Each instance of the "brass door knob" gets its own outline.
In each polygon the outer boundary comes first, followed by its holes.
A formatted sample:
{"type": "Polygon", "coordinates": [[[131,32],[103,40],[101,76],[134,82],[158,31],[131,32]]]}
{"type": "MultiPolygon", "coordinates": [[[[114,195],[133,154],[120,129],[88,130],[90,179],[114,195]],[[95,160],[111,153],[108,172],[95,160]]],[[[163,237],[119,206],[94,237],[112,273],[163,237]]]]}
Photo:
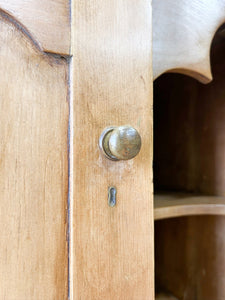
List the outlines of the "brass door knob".
{"type": "Polygon", "coordinates": [[[106,157],[112,160],[128,160],[133,158],[139,153],[141,146],[141,137],[136,129],[128,125],[116,127],[115,126],[106,128],[102,133],[100,137],[99,144],[101,149],[106,157]]]}

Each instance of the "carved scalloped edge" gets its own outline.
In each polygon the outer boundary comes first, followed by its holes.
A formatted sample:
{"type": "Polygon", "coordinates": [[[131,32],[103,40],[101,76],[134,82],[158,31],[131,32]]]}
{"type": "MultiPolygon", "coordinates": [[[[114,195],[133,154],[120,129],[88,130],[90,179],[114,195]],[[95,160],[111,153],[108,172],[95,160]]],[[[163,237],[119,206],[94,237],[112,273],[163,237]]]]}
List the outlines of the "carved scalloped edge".
{"type": "Polygon", "coordinates": [[[212,79],[210,60],[210,54],[211,44],[214,36],[219,27],[225,22],[225,0],[218,1],[204,0],[206,1],[194,0],[182,0],[178,1],[172,0],[153,0],[153,78],[155,79],[165,72],[175,72],[185,74],[193,77],[203,83],[209,83],[212,79]]]}

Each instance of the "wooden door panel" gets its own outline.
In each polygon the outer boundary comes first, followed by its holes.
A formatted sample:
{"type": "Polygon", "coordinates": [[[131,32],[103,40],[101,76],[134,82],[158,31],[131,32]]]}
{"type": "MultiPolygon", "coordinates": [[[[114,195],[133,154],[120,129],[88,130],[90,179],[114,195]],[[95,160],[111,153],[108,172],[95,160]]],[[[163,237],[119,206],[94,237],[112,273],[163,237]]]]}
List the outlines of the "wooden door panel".
{"type": "Polygon", "coordinates": [[[36,300],[51,299],[67,299],[67,202],[68,176],[67,131],[68,121],[67,85],[68,65],[64,59],[57,59],[40,51],[20,24],[12,23],[8,18],[1,14],[0,19],[0,226],[1,230],[0,241],[0,299],[16,300],[32,299],[36,300]]]}
{"type": "Polygon", "coordinates": [[[0,0],[0,14],[8,13],[8,18],[12,18],[18,20],[18,22],[22,23],[24,28],[26,28],[43,49],[46,52],[64,54],[68,55],[70,50],[70,5],[69,0],[28,0],[0,0]]]}
{"type": "Polygon", "coordinates": [[[72,299],[143,300],[154,300],[153,234],[152,173],[152,84],[151,57],[151,2],[144,0],[133,1],[127,0],[118,1],[92,1],[88,3],[84,1],[74,1],[72,5],[72,17],[74,21],[72,32],[73,76],[73,92],[74,96],[73,109],[73,127],[74,133],[73,154],[73,193],[74,203],[72,209],[72,266],[71,295],[72,299]],[[98,145],[98,140],[103,129],[108,126],[129,124],[138,129],[142,138],[142,148],[138,156],[134,160],[114,162],[107,159],[100,152],[98,145]],[[115,186],[117,190],[117,204],[113,208],[108,206],[108,186],[115,186]]]}

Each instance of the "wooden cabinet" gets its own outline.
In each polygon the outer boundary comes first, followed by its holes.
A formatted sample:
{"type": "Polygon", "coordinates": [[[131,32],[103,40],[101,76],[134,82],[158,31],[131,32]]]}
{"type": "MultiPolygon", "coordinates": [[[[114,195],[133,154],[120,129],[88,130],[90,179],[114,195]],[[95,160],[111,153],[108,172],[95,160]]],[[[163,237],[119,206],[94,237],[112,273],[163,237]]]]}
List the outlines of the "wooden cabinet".
{"type": "Polygon", "coordinates": [[[1,230],[0,247],[0,299],[12,300],[39,299],[58,300],[69,299],[154,299],[153,214],[152,159],[152,48],[151,35],[152,29],[151,4],[148,0],[134,1],[123,0],[115,1],[46,1],[0,0],[0,103],[1,107],[0,124],[1,141],[0,178],[0,226],[1,230]],[[101,132],[108,126],[133,125],[142,137],[142,147],[139,155],[131,161],[110,161],[102,155],[98,143],[101,132]],[[108,206],[108,188],[113,185],[117,190],[116,207],[108,206]]]}
{"type": "Polygon", "coordinates": [[[225,202],[225,179],[224,175],[225,159],[225,87],[224,83],[225,49],[224,28],[223,24],[225,20],[225,1],[181,1],[177,3],[173,1],[154,1],[153,6],[153,20],[155,18],[157,26],[168,24],[166,28],[155,28],[156,32],[167,40],[157,39],[155,46],[155,69],[161,60],[160,68],[165,67],[173,73],[163,75],[154,81],[154,171],[155,201],[155,250],[156,288],[158,292],[166,292],[177,299],[220,300],[225,299],[224,279],[224,254],[225,240],[224,236],[225,222],[224,214],[225,202]],[[154,6],[157,14],[161,13],[161,20],[154,14],[154,6]],[[159,43],[164,50],[157,54],[159,43]],[[182,73],[187,75],[174,74],[182,73]]]}
{"type": "Polygon", "coordinates": [[[223,300],[225,296],[223,268],[225,264],[224,258],[225,168],[224,150],[225,146],[224,91],[225,41],[224,37],[225,1],[176,0],[148,0],[88,1],[0,0],[0,155],[0,226],[1,230],[0,247],[0,299],[12,300],[37,299],[62,300],[66,299],[147,300],[154,300],[154,245],[157,299],[208,300],[223,300]],[[133,160],[111,161],[103,155],[99,146],[99,138],[105,127],[129,125],[137,129],[142,139],[141,151],[133,160]],[[112,207],[108,204],[108,193],[112,186],[116,191],[116,205],[112,207]],[[152,162],[154,169],[154,206],[153,201],[153,177],[152,162]],[[153,158],[153,127],[154,131],[154,163],[153,158]],[[154,106],[153,101],[153,78],[154,82],[154,106]],[[155,243],[154,238],[154,218],[155,222],[155,243]]]}

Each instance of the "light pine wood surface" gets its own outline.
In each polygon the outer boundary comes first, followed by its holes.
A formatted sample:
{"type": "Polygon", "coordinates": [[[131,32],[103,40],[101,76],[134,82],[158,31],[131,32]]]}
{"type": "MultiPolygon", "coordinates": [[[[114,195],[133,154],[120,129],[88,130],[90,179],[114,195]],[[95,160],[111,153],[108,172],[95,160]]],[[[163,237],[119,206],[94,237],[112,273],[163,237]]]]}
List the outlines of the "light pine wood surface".
{"type": "Polygon", "coordinates": [[[93,299],[122,300],[129,299],[154,300],[153,226],[152,163],[152,82],[151,59],[151,2],[146,0],[131,1],[126,0],[110,1],[93,1],[89,2],[73,1],[72,6],[73,30],[72,35],[73,73],[73,92],[74,96],[73,121],[74,138],[73,177],[73,193],[74,203],[72,211],[73,224],[72,229],[72,266],[71,295],[72,299],[93,299]],[[110,161],[101,154],[98,145],[98,140],[103,129],[108,126],[129,124],[138,130],[142,138],[142,148],[138,156],[132,160],[116,162],[110,161]],[[108,186],[115,186],[117,190],[117,204],[113,208],[108,206],[108,186]]]}
{"type": "Polygon", "coordinates": [[[225,21],[225,0],[214,1],[210,0],[182,0],[178,1],[174,0],[153,0],[153,75],[155,79],[165,72],[177,72],[189,75],[204,83],[208,83],[212,78],[210,63],[210,48],[212,40],[216,31],[225,21]]]}
{"type": "Polygon", "coordinates": [[[0,11],[7,12],[14,19],[22,23],[24,28],[29,31],[29,34],[37,41],[44,51],[49,52],[64,54],[68,55],[70,50],[70,4],[69,0],[4,0],[0,0],[0,11]]]}
{"type": "Polygon", "coordinates": [[[11,300],[44,300],[42,299],[57,300],[67,299],[67,203],[68,169],[67,138],[68,116],[67,89],[68,66],[66,61],[46,55],[38,49],[20,25],[16,26],[0,13],[0,172],[0,226],[1,230],[0,245],[0,299],[11,300]]]}

